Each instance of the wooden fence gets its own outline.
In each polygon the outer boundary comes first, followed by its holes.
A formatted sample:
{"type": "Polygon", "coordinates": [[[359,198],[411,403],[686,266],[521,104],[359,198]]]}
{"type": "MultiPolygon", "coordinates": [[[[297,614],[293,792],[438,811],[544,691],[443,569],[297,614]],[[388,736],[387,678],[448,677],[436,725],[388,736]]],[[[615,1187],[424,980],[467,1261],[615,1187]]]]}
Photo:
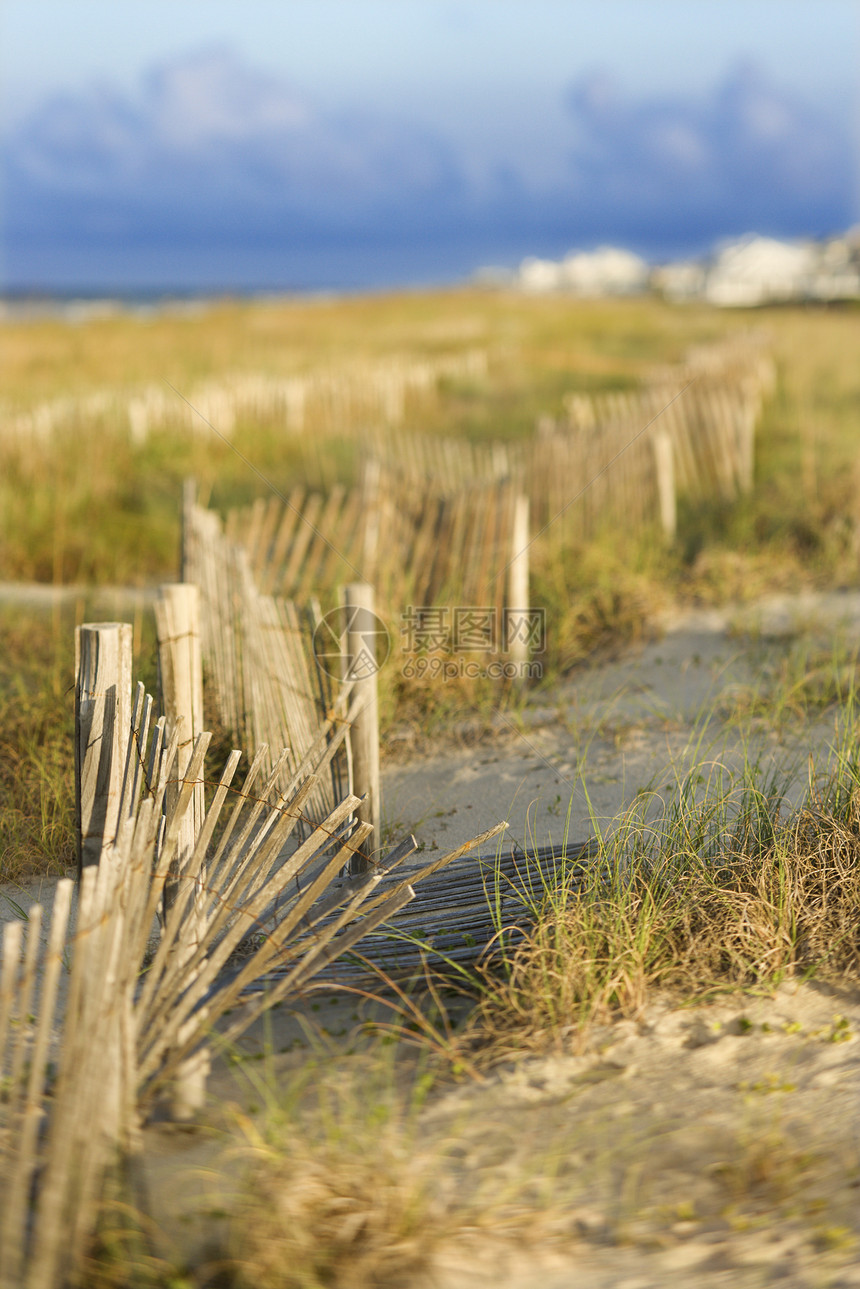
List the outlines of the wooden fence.
{"type": "Polygon", "coordinates": [[[735,341],[697,351],[682,368],[654,371],[654,382],[638,391],[568,396],[561,418],[541,417],[533,437],[513,443],[475,443],[378,427],[371,435],[361,485],[350,489],[336,483],[326,495],[297,485],[285,500],[273,496],[227,514],[225,534],[246,553],[248,573],[262,592],[300,600],[333,594],[336,587],[358,575],[375,585],[382,605],[391,613],[406,605],[452,603],[504,607],[510,593],[503,575],[516,551],[513,518],[519,497],[527,499],[532,533],[563,519],[566,540],[589,540],[603,527],[631,531],[649,525],[673,538],[679,496],[698,502],[711,497],[733,499],[753,487],[754,431],[774,373],[760,337],[743,345],[735,341]]]}
{"type": "MultiPolygon", "coordinates": [[[[166,714],[154,721],[154,702],[140,686],[130,695],[129,630],[120,623],[80,628],[76,696],[76,770],[81,873],[77,902],[71,881],[59,882],[46,938],[40,904],[3,929],[0,969],[0,1289],[53,1289],[76,1267],[93,1229],[105,1177],[117,1160],[138,1150],[140,1123],[159,1098],[199,1079],[211,1044],[233,1042],[263,1009],[300,988],[412,900],[414,885],[469,847],[399,878],[397,868],[416,845],[411,838],[373,864],[372,826],[358,817],[362,801],[342,788],[338,756],[359,708],[348,684],[325,680],[308,653],[314,606],[301,613],[284,593],[319,591],[359,569],[398,604],[465,603],[521,606],[527,590],[525,518],[530,504],[537,524],[573,499],[584,533],[608,514],[635,523],[668,517],[668,494],[659,462],[668,456],[677,488],[730,496],[752,485],[752,432],[768,382],[766,361],[750,366],[739,349],[695,358],[696,382],[667,407],[679,373],[632,398],[571,402],[562,421],[545,424],[525,448],[401,447],[393,436],[359,489],[318,498],[295,494],[288,506],[266,502],[230,517],[226,534],[217,518],[186,497],[183,555],[186,578],[199,587],[200,639],[220,720],[253,747],[251,765],[237,787],[238,751],[231,752],[216,784],[204,790],[204,762],[211,736],[201,730],[199,668],[188,651],[197,637],[193,611],[171,589],[163,592],[158,621],[166,714]],[[248,986],[264,977],[271,987],[218,1028],[248,986]],[[651,415],[661,438],[642,430],[651,415]]],[[[506,827],[502,823],[469,844],[480,845],[506,827]]]]}
{"type": "MultiPolygon", "coordinates": [[[[505,479],[446,494],[417,490],[401,478],[372,469],[363,488],[350,495],[341,489],[326,500],[296,488],[286,503],[275,497],[229,514],[226,523],[185,495],[183,557],[184,578],[200,587],[203,652],[219,722],[250,748],[288,746],[296,758],[331,740],[342,723],[354,726],[357,717],[347,712],[337,682],[315,661],[314,634],[325,627],[316,594],[326,595],[336,618],[342,587],[358,580],[373,585],[379,610],[392,635],[397,631],[397,617],[411,607],[455,604],[489,611],[495,624],[502,623],[505,609],[528,613],[528,504],[505,479]],[[296,601],[301,595],[309,596],[302,608],[296,601]]],[[[343,756],[330,759],[329,776],[318,782],[308,809],[326,811],[346,787],[379,799],[378,774],[365,781],[353,778],[358,756],[350,735],[343,756]]],[[[521,638],[511,641],[509,661],[526,665],[529,656],[521,638]]]]}
{"type": "Polygon", "coordinates": [[[329,593],[358,574],[376,587],[381,603],[389,610],[410,604],[429,605],[447,602],[502,607],[506,597],[505,570],[513,556],[514,514],[517,493],[511,479],[467,480],[450,490],[417,478],[401,468],[369,463],[360,489],[335,488],[327,497],[297,487],[285,504],[275,497],[227,514],[226,533],[246,554],[249,571],[258,585],[278,595],[300,599],[329,593]]]}
{"type": "MultiPolygon", "coordinates": [[[[140,1148],[140,1124],[159,1098],[200,1069],[200,1057],[213,1041],[228,1046],[268,1007],[302,987],[411,901],[414,884],[462,854],[463,848],[398,880],[397,868],[416,846],[412,837],[357,876],[342,876],[355,857],[366,855],[372,827],[354,819],[361,802],[349,794],[319,821],[307,815],[318,774],[347,730],[343,724],[326,748],[300,765],[285,789],[286,750],[267,772],[267,749],[259,748],[239,786],[234,783],[241,755],[234,750],[203,802],[202,788],[209,733],[185,741],[179,716],[153,718],[154,702],[139,685],[133,698],[124,692],[130,641],[122,623],[80,627],[77,699],[78,793],[83,862],[77,900],[70,879],[57,886],[47,939],[42,936],[43,908],[38,903],[3,929],[0,965],[0,1289],[52,1289],[73,1276],[93,1231],[107,1174],[140,1148]],[[265,976],[271,984],[214,1032],[251,984],[265,976]]],[[[168,650],[186,650],[193,633],[180,631],[162,641],[168,650]]],[[[162,625],[172,629],[178,622],[176,607],[162,612],[162,625]]],[[[474,840],[477,846],[507,826],[503,824],[474,840]]],[[[188,705],[179,694],[171,711],[188,705]]],[[[182,669],[174,656],[173,684],[182,669]]]]}
{"type": "MultiPolygon", "coordinates": [[[[319,599],[334,606],[339,588],[357,578],[374,586],[380,613],[392,628],[409,607],[460,606],[489,610],[500,623],[506,610],[529,611],[528,554],[533,541],[585,542],[607,527],[627,532],[649,526],[671,540],[676,530],[678,497],[732,499],[752,488],[755,428],[773,371],[759,340],[704,348],[679,370],[654,372],[654,383],[638,391],[569,397],[560,419],[542,417],[532,438],[512,444],[477,444],[377,428],[357,488],[335,483],[326,496],[297,484],[286,498],[275,496],[229,512],[224,523],[202,507],[186,503],[185,577],[201,587],[204,647],[222,724],[250,747],[291,745],[303,756],[333,699],[324,675],[313,663],[311,639],[320,617],[319,599]]],[[[335,778],[317,794],[316,807],[325,811],[348,783],[340,763],[334,761],[335,778]]],[[[528,651],[517,650],[517,662],[528,662],[528,651]]]]}
{"type": "MultiPolygon", "coordinates": [[[[281,771],[289,779],[310,756],[320,767],[306,810],[311,817],[322,818],[350,787],[348,764],[340,752],[343,732],[356,716],[349,703],[350,687],[316,666],[311,641],[320,616],[313,602],[301,609],[292,601],[259,592],[252,576],[247,552],[224,534],[219,518],[186,496],[183,519],[183,580],[199,588],[202,649],[210,698],[220,725],[247,748],[288,749],[281,771]]],[[[273,753],[266,752],[267,766],[271,769],[273,753]]]]}
{"type": "Polygon", "coordinates": [[[127,435],[135,443],[144,443],[151,434],[182,429],[196,435],[209,433],[206,420],[229,439],[239,422],[276,424],[283,433],[298,436],[311,431],[316,435],[352,433],[371,425],[400,425],[419,407],[437,398],[441,381],[453,379],[471,379],[487,372],[487,354],[482,350],[421,359],[401,356],[277,376],[259,372],[239,372],[200,382],[177,393],[165,384],[152,384],[139,389],[105,388],[80,396],[68,395],[44,401],[28,409],[2,408],[3,441],[47,447],[58,433],[108,426],[127,435]]]}
{"type": "Polygon", "coordinates": [[[542,415],[531,438],[513,443],[474,443],[436,436],[396,433],[380,426],[370,441],[382,467],[400,475],[417,490],[432,489],[444,493],[478,482],[510,479],[529,500],[533,528],[542,528],[564,513],[566,534],[587,541],[604,525],[630,530],[658,524],[670,539],[674,534],[675,501],[682,496],[698,502],[713,497],[733,499],[753,488],[754,435],[765,399],[773,390],[774,368],[763,336],[753,335],[693,350],[682,365],[655,369],[646,385],[639,390],[567,395],[561,417],[542,415]]]}

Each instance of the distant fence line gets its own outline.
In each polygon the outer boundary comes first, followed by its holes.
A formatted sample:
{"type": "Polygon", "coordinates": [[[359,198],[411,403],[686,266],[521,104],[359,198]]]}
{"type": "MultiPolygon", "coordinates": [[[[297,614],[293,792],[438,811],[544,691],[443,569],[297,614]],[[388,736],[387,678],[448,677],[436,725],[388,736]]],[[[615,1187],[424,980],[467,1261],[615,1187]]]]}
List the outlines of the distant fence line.
{"type": "MultiPolygon", "coordinates": [[[[754,430],[772,381],[772,367],[760,338],[745,346],[733,342],[698,351],[680,372],[655,372],[661,382],[638,391],[569,398],[561,419],[541,418],[533,437],[510,444],[482,444],[380,428],[372,435],[358,486],[334,485],[326,496],[297,484],[286,498],[269,497],[230,511],[224,520],[192,501],[185,504],[185,577],[201,587],[205,654],[222,724],[250,747],[291,743],[302,756],[330,701],[313,661],[311,638],[320,616],[318,597],[332,605],[342,586],[358,577],[374,586],[379,609],[392,630],[408,606],[480,606],[501,620],[505,609],[528,610],[528,549],[532,542],[587,540],[606,527],[629,532],[649,526],[671,539],[675,530],[677,497],[733,499],[753,487],[754,430]]],[[[320,808],[330,805],[337,782],[318,790],[320,808]]]]}
{"type": "MultiPolygon", "coordinates": [[[[289,545],[282,569],[273,550],[267,557],[266,577],[283,593],[300,598],[343,579],[334,554],[328,560],[312,530],[317,527],[354,567],[363,565],[374,582],[386,579],[384,551],[409,549],[411,533],[432,528],[434,506],[438,531],[459,533],[465,525],[450,513],[459,507],[501,507],[492,490],[507,480],[529,500],[532,525],[541,528],[565,511],[565,534],[586,541],[605,523],[628,530],[658,522],[671,538],[676,499],[732,498],[752,487],[755,425],[775,377],[766,336],[753,332],[693,348],[681,365],[656,367],[642,389],[588,394],[570,392],[559,415],[541,416],[532,437],[514,442],[477,443],[409,431],[409,411],[437,394],[443,379],[480,378],[487,370],[487,353],[481,350],[429,359],[390,358],[363,365],[280,377],[245,372],[192,387],[182,398],[165,386],[151,386],[135,393],[109,390],[47,402],[0,420],[0,435],[5,443],[49,443],[55,431],[101,422],[122,426],[136,443],[161,430],[182,428],[206,434],[206,422],[229,438],[240,421],[278,424],[315,478],[324,482],[327,498],[303,494],[303,520],[290,538],[288,518],[279,527],[279,539],[289,545]],[[362,443],[376,459],[381,495],[375,529],[366,527],[366,488],[346,490],[325,441],[334,436],[362,443]],[[399,521],[386,513],[385,494],[408,506],[399,521]],[[373,530],[379,533],[379,558],[373,554],[373,530]]],[[[407,559],[417,584],[433,588],[458,583],[439,568],[435,575],[422,568],[420,553],[407,559]]],[[[476,564],[467,551],[466,567],[476,564]]]]}
{"type": "MultiPolygon", "coordinates": [[[[320,619],[319,599],[331,608],[342,586],[357,579],[374,585],[379,610],[392,630],[408,606],[476,606],[493,611],[498,622],[507,608],[529,609],[526,555],[531,541],[587,540],[605,526],[628,531],[649,526],[671,538],[676,525],[676,496],[732,498],[752,488],[754,429],[772,382],[772,365],[760,337],[744,345],[733,341],[698,350],[681,369],[655,372],[660,383],[632,392],[569,397],[561,419],[542,418],[528,441],[480,444],[380,427],[371,435],[358,486],[335,483],[326,495],[296,484],[285,499],[274,496],[229,511],[224,521],[186,496],[183,525],[184,578],[200,587],[204,654],[219,722],[248,748],[290,746],[296,759],[307,755],[332,704],[331,681],[314,663],[312,637],[320,619]]],[[[316,809],[328,809],[349,779],[339,759],[315,792],[316,809]]]]}
{"type": "Polygon", "coordinates": [[[659,475],[669,469],[673,493],[698,501],[717,496],[729,500],[752,488],[755,429],[765,400],[773,390],[775,375],[765,336],[756,334],[696,348],[680,366],[655,369],[649,384],[639,390],[567,395],[561,417],[541,416],[533,437],[510,443],[474,443],[437,436],[395,433],[379,427],[372,440],[379,461],[418,485],[449,492],[477,481],[512,478],[529,499],[533,524],[543,526],[565,511],[566,531],[587,540],[604,523],[629,529],[663,521],[666,483],[659,475]],[[665,437],[671,454],[667,463],[665,437]]]}
{"type": "Polygon", "coordinates": [[[487,374],[487,354],[481,349],[463,353],[423,359],[395,356],[342,367],[278,376],[257,372],[242,372],[201,382],[181,391],[182,398],[164,384],[152,384],[138,390],[103,389],[81,396],[65,396],[43,402],[28,410],[3,409],[0,419],[0,435],[6,442],[35,443],[46,446],[57,432],[109,421],[114,428],[125,428],[132,442],[144,443],[152,432],[183,427],[195,433],[206,433],[206,420],[228,438],[240,421],[276,422],[287,432],[299,434],[308,429],[343,433],[374,424],[401,425],[412,408],[437,396],[440,381],[448,379],[473,379],[487,374]]]}

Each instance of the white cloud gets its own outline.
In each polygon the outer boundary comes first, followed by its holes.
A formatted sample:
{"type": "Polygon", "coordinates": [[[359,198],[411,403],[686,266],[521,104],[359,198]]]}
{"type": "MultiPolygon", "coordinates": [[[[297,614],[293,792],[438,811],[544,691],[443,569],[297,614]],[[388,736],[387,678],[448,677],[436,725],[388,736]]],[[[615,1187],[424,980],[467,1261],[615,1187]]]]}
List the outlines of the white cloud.
{"type": "Polygon", "coordinates": [[[215,197],[237,212],[293,200],[316,209],[333,209],[348,197],[359,205],[396,196],[402,187],[431,193],[456,178],[452,156],[443,141],[366,113],[338,117],[321,114],[278,79],[258,72],[226,50],[211,50],[162,66],[148,76],[141,94],[125,97],[102,88],[44,103],[11,140],[11,162],[22,178],[57,191],[89,192],[94,199],[140,201],[144,210],[157,204],[167,216],[172,204],[186,210],[190,199],[187,182],[193,183],[200,205],[215,197]]]}
{"type": "Polygon", "coordinates": [[[312,114],[308,106],[281,81],[269,75],[256,74],[238,62],[228,49],[200,53],[160,68],[148,77],[144,103],[151,122],[161,138],[177,146],[193,149],[223,141],[235,142],[307,129],[312,123],[312,114]]]}
{"type": "Polygon", "coordinates": [[[794,95],[772,84],[752,63],[740,65],[718,85],[698,96],[628,98],[606,72],[595,73],[575,84],[568,98],[576,136],[570,155],[570,173],[579,209],[606,217],[625,210],[636,213],[642,228],[700,223],[705,237],[761,224],[775,231],[815,233],[850,221],[853,181],[856,168],[849,132],[794,95]]]}

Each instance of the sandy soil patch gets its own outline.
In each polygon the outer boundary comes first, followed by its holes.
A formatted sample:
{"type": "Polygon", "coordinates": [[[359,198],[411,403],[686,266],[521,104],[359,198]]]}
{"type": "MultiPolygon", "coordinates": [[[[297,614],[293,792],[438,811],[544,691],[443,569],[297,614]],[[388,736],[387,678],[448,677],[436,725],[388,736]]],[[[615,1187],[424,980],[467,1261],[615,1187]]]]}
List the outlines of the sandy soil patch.
{"type": "MultiPolygon", "coordinates": [[[[435,1289],[563,1289],[575,1285],[591,1289],[657,1289],[662,1285],[845,1286],[860,1284],[857,1261],[860,1220],[860,997],[812,984],[785,984],[769,996],[731,998],[700,1007],[651,1006],[641,1018],[593,1030],[584,1048],[563,1042],[552,1053],[508,1059],[482,1079],[439,1087],[409,1127],[409,1170],[428,1167],[452,1206],[427,1272],[398,1282],[435,1289]],[[476,1227],[456,1216],[484,1206],[486,1219],[476,1227]]],[[[242,1044],[240,1065],[218,1071],[212,1085],[213,1107],[205,1123],[192,1129],[157,1123],[147,1130],[143,1178],[166,1255],[202,1258],[227,1231],[220,1215],[234,1208],[244,1164],[223,1107],[231,1102],[260,1115],[289,1099],[295,1072],[308,1053],[301,1039],[311,1015],[307,1004],[300,1012],[285,1008],[242,1044]],[[269,1091],[264,1097],[254,1079],[265,1068],[269,1091]]],[[[355,1002],[319,994],[315,1022],[326,1025],[333,1062],[327,1077],[351,1078],[344,1043],[357,1041],[355,1002]]]]}
{"type": "Polygon", "coordinates": [[[563,1177],[578,1169],[582,1187],[568,1214],[577,1247],[556,1270],[520,1270],[499,1282],[515,1285],[659,1286],[665,1284],[860,1284],[856,1262],[860,1177],[860,998],[809,984],[783,986],[771,997],[729,999],[700,1008],[654,1007],[638,1022],[623,1022],[592,1034],[587,1053],[520,1060],[498,1072],[486,1089],[454,1092],[432,1112],[475,1140],[517,1147],[558,1153],[563,1177]]]}

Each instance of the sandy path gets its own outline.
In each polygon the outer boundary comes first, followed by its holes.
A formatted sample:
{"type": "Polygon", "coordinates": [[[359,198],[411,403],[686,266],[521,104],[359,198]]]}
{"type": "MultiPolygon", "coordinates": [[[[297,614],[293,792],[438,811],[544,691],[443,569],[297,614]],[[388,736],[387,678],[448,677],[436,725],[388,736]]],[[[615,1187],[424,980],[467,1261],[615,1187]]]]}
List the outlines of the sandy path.
{"type": "MultiPolygon", "coordinates": [[[[857,1250],[860,1170],[860,994],[836,996],[823,986],[787,984],[770,997],[732,999],[703,1009],[650,1008],[639,1022],[624,1022],[593,1034],[588,1053],[521,1060],[500,1071],[485,1089],[460,1089],[437,1105],[430,1115],[452,1132],[456,1124],[478,1160],[492,1139],[497,1153],[503,1140],[512,1154],[558,1154],[581,1173],[558,1183],[559,1195],[568,1187],[572,1197],[561,1225],[576,1235],[573,1251],[515,1259],[488,1243],[485,1282],[521,1289],[658,1289],[662,1285],[843,1286],[860,1284],[857,1250]]],[[[450,1267],[439,1281],[451,1289],[477,1282],[450,1267]]]]}
{"type": "MultiPolygon", "coordinates": [[[[572,1043],[546,1055],[524,1055],[503,1063],[481,1083],[468,1080],[435,1093],[418,1116],[408,1141],[403,1177],[429,1166],[453,1208],[428,1276],[402,1283],[425,1289],[660,1289],[664,1286],[791,1286],[797,1289],[843,1289],[860,1283],[857,1249],[860,1232],[860,996],[812,984],[786,984],[768,996],[740,996],[693,1008],[655,1004],[638,1019],[596,1029],[582,1051],[572,1043]],[[474,1202],[484,1218],[476,1224],[456,1216],[474,1202]]],[[[243,1043],[244,1065],[215,1075],[209,1124],[193,1129],[157,1124],[147,1129],[144,1173],[151,1211],[172,1255],[200,1257],[225,1225],[211,1214],[232,1210],[243,1166],[220,1106],[288,1102],[304,1047],[293,1047],[302,1032],[298,1016],[285,1010],[243,1043]],[[261,1095],[256,1056],[266,1049],[268,1092],[261,1095]]],[[[356,1003],[320,995],[314,1017],[336,1045],[343,1029],[355,1039],[356,1003]]],[[[361,1080],[343,1055],[327,1078],[361,1080]]]]}
{"type": "MultiPolygon", "coordinates": [[[[384,825],[392,837],[410,829],[427,850],[448,849],[501,819],[507,819],[519,843],[559,841],[568,825],[570,838],[582,840],[628,805],[642,788],[669,791],[696,761],[722,759],[736,766],[742,742],[737,727],[724,722],[741,694],[761,690],[772,667],[797,635],[860,641],[860,593],[833,593],[772,599],[743,610],[686,612],[665,620],[661,637],[611,663],[581,671],[549,696],[539,693],[520,733],[513,722],[505,723],[495,743],[386,763],[383,772],[384,825]]],[[[833,734],[832,714],[818,726],[783,734],[762,727],[748,747],[767,764],[785,767],[785,775],[799,791],[805,782],[808,753],[826,759],[833,734]]]]}

